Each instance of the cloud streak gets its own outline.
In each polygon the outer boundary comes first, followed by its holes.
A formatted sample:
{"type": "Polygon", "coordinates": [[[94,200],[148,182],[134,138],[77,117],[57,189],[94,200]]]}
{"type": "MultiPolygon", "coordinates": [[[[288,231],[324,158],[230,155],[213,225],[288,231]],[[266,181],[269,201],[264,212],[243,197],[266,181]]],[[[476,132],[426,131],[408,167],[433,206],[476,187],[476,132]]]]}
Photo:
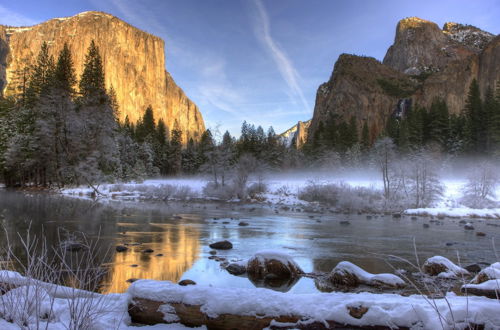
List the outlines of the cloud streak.
{"type": "Polygon", "coordinates": [[[304,107],[304,113],[309,113],[310,107],[298,82],[300,80],[300,76],[290,60],[284,50],[282,50],[272,37],[270,31],[270,20],[267,12],[261,0],[255,0],[255,3],[257,11],[256,30],[258,39],[263,43],[270,53],[274,61],[277,65],[282,78],[284,79],[290,90],[292,97],[297,98],[304,107]]]}

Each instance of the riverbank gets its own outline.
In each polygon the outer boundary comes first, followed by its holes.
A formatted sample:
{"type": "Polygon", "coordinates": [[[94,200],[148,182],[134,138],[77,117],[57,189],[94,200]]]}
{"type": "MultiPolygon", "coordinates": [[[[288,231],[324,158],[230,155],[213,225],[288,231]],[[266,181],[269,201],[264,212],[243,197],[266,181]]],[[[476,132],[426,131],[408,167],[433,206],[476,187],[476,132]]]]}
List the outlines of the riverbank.
{"type": "MultiPolygon", "coordinates": [[[[365,189],[367,194],[375,195],[382,189],[380,180],[352,176],[342,177],[334,177],[326,175],[284,175],[276,174],[267,178],[263,181],[266,188],[264,192],[257,193],[245,200],[216,198],[209,196],[203,191],[209,180],[203,177],[167,178],[147,180],[141,183],[111,184],[100,185],[97,192],[89,187],[80,187],[66,188],[59,191],[60,194],[78,198],[106,200],[138,201],[142,200],[169,201],[219,201],[233,203],[246,203],[265,204],[279,208],[286,207],[313,210],[325,209],[335,212],[351,212],[382,213],[387,211],[379,207],[369,204],[365,206],[355,205],[356,201],[352,199],[337,207],[326,206],[316,202],[309,202],[301,198],[301,192],[309,185],[323,185],[334,184],[351,188],[353,190],[365,189]]],[[[475,218],[500,219],[500,207],[476,209],[461,204],[462,190],[467,180],[443,179],[442,182],[444,187],[442,196],[435,202],[433,207],[412,209],[408,208],[398,209],[398,213],[409,215],[460,218],[466,217],[475,218]]],[[[495,203],[500,204],[500,185],[497,190],[495,203]]],[[[357,204],[364,204],[364,198],[361,192],[357,204]]],[[[249,186],[261,181],[249,181],[249,186]]]]}

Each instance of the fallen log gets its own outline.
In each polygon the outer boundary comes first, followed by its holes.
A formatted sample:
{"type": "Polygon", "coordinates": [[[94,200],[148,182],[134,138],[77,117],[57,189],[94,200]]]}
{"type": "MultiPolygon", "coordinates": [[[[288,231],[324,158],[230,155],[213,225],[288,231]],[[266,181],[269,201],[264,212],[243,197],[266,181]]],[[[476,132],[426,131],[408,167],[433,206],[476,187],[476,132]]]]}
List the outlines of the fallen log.
{"type": "MultiPolygon", "coordinates": [[[[197,305],[189,305],[181,303],[168,303],[167,305],[174,308],[170,311],[178,317],[169,320],[165,318],[165,314],[161,311],[166,303],[142,298],[134,298],[129,306],[129,312],[132,322],[141,324],[152,325],[163,323],[175,323],[179,322],[184,325],[190,327],[196,327],[205,326],[209,329],[218,330],[234,329],[243,330],[260,330],[265,328],[276,329],[301,329],[305,330],[336,329],[359,329],[374,330],[397,329],[409,329],[405,327],[398,328],[383,326],[358,326],[338,323],[333,321],[319,322],[315,322],[296,316],[263,317],[246,315],[221,314],[214,318],[209,317],[201,311],[201,306],[197,305]]],[[[359,308],[351,308],[348,313],[358,313],[360,319],[359,308]]],[[[362,307],[364,314],[369,308],[362,307]]]]}

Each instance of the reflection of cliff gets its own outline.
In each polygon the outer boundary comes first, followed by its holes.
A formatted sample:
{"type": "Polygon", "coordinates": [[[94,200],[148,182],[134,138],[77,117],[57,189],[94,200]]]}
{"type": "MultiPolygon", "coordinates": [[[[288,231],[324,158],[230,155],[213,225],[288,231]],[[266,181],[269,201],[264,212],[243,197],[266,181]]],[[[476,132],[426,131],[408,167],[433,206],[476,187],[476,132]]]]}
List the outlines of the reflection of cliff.
{"type": "Polygon", "coordinates": [[[142,246],[133,247],[124,253],[115,253],[112,259],[110,269],[104,284],[108,284],[104,290],[107,293],[118,293],[125,292],[130,284],[126,281],[131,278],[144,279],[167,280],[175,282],[179,281],[183,273],[189,269],[197,259],[200,251],[199,238],[199,232],[195,229],[182,226],[165,228],[165,231],[154,234],[152,243],[146,246],[153,249],[155,253],[145,254],[140,251],[146,248],[142,246]],[[155,255],[159,253],[164,255],[160,257],[155,255]],[[135,264],[139,267],[130,267],[135,264]]]}

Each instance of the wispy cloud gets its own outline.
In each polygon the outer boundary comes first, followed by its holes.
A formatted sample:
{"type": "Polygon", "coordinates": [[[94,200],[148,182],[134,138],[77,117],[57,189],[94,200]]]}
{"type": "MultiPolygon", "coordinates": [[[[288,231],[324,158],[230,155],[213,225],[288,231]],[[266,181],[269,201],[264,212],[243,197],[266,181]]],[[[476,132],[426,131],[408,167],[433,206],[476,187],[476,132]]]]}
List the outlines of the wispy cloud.
{"type": "Polygon", "coordinates": [[[0,6],[0,24],[15,26],[27,26],[36,24],[37,22],[34,20],[25,16],[15,12],[1,5],[0,6]]]}
{"type": "Polygon", "coordinates": [[[285,52],[276,42],[271,35],[270,28],[270,21],[269,16],[261,0],[255,0],[255,3],[257,11],[256,27],[257,36],[261,42],[265,45],[277,65],[281,75],[290,89],[291,97],[298,98],[304,107],[304,112],[309,112],[310,107],[298,82],[300,80],[300,76],[285,52]]]}

